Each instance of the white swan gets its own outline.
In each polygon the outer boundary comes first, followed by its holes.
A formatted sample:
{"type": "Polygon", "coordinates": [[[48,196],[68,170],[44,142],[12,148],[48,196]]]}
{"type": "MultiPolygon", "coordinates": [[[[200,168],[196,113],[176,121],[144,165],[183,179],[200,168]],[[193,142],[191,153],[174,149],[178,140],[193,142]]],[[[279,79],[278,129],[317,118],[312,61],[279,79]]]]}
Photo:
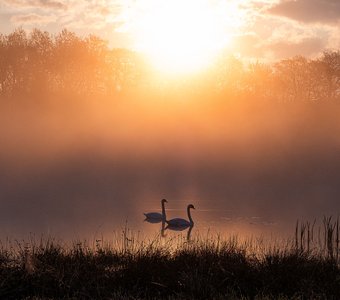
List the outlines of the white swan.
{"type": "Polygon", "coordinates": [[[146,218],[146,222],[147,221],[151,223],[157,223],[163,221],[163,223],[166,219],[165,204],[166,202],[167,204],[167,200],[166,199],[162,199],[161,201],[162,213],[155,212],[145,213],[144,214],[146,218]]]}
{"type": "Polygon", "coordinates": [[[187,207],[187,213],[189,221],[185,219],[181,218],[175,218],[170,220],[166,220],[169,229],[182,228],[192,227],[194,224],[194,223],[191,216],[190,209],[195,209],[195,207],[191,204],[190,203],[187,207]]]}

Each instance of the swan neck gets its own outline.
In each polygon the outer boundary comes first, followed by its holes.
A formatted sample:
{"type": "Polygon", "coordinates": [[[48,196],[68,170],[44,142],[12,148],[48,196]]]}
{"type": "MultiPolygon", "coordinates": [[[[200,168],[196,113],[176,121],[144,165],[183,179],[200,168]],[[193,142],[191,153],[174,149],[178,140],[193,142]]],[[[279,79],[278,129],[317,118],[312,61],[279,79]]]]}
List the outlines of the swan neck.
{"type": "Polygon", "coordinates": [[[190,208],[192,207],[187,207],[187,210],[188,218],[191,224],[194,224],[193,220],[191,216],[191,213],[190,208]]]}
{"type": "Polygon", "coordinates": [[[166,203],[162,202],[162,211],[163,219],[165,220],[166,219],[165,204],[166,203]]]}

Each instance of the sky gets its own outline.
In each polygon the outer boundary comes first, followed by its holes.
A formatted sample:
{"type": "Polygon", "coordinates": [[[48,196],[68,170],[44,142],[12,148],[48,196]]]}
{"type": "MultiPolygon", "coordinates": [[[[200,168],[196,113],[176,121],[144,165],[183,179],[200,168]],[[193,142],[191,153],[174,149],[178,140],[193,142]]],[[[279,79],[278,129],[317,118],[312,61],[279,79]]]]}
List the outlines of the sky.
{"type": "MultiPolygon", "coordinates": [[[[230,51],[241,56],[259,59],[275,60],[298,55],[310,57],[316,57],[326,49],[338,49],[340,45],[340,0],[210,0],[214,2],[225,2],[237,6],[237,14],[233,13],[225,14],[226,18],[237,17],[240,22],[232,28],[232,35],[231,42],[228,46],[230,51]]],[[[135,48],[133,29],[141,7],[152,0],[45,0],[0,0],[0,33],[8,33],[19,27],[29,30],[35,27],[52,33],[56,33],[66,28],[81,35],[96,34],[109,41],[111,47],[135,48]]]]}

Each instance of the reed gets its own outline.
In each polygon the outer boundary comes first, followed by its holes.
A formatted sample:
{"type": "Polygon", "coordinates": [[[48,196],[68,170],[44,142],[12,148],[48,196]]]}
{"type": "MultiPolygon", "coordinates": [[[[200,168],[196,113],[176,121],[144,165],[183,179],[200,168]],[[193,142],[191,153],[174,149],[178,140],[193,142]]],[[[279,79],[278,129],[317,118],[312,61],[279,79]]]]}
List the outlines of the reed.
{"type": "Polygon", "coordinates": [[[297,221],[295,231],[295,247],[296,251],[306,252],[308,253],[313,252],[317,252],[326,257],[330,259],[335,260],[338,264],[339,260],[339,215],[337,218],[333,218],[333,216],[324,216],[322,222],[318,224],[315,219],[312,223],[308,221],[304,222],[297,221]],[[316,241],[315,237],[316,231],[318,237],[316,241]]]}

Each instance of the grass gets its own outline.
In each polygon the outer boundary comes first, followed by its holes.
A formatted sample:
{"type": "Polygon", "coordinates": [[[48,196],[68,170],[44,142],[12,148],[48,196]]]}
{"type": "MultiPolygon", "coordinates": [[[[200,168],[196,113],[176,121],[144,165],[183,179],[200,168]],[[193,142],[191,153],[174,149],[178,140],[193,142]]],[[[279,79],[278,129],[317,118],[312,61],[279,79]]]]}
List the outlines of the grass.
{"type": "Polygon", "coordinates": [[[149,241],[139,241],[130,231],[124,231],[122,236],[110,243],[98,240],[90,247],[87,242],[77,243],[67,246],[52,239],[11,244],[2,247],[0,254],[0,299],[219,299],[340,299],[340,270],[338,258],[337,222],[325,217],[323,224],[327,230],[321,231],[319,239],[325,241],[326,247],[316,248],[311,240],[312,227],[300,222],[297,226],[295,239],[283,245],[265,245],[256,240],[241,242],[235,237],[224,239],[219,236],[200,238],[188,242],[184,240],[165,240],[160,238],[149,241]],[[329,228],[333,228],[332,247],[330,247],[329,228]]]}

